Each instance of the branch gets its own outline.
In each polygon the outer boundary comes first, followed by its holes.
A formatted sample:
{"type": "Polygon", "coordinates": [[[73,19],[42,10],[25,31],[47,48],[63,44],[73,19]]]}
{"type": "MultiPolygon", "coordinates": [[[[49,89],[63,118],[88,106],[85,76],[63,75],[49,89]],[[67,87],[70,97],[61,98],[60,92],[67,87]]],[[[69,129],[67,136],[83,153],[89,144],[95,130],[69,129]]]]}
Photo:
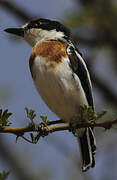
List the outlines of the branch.
{"type": "Polygon", "coordinates": [[[79,110],[79,114],[75,117],[74,117],[70,123],[65,123],[62,119],[54,121],[48,121],[47,116],[44,116],[40,115],[40,117],[42,120],[42,122],[38,124],[35,124],[34,119],[36,116],[36,114],[34,110],[32,109],[29,110],[26,106],[25,109],[27,116],[30,120],[31,122],[28,126],[21,128],[9,128],[5,126],[9,126],[11,124],[8,119],[13,114],[9,112],[8,113],[8,109],[4,110],[0,109],[0,133],[10,133],[16,135],[16,139],[17,141],[18,137],[22,137],[25,140],[31,143],[36,144],[40,138],[40,137],[44,137],[51,133],[58,131],[68,130],[71,131],[75,136],[76,129],[80,128],[91,127],[102,127],[106,129],[110,129],[113,125],[117,123],[117,119],[116,119],[112,121],[102,121],[104,122],[98,121],[98,120],[104,116],[106,112],[107,111],[103,111],[101,112],[96,114],[94,110],[93,110],[91,106],[88,106],[88,108],[85,104],[84,106],[80,106],[79,110]],[[30,132],[30,134],[31,140],[26,138],[24,135],[30,132]],[[32,133],[32,132],[36,132],[36,136],[32,133]]]}
{"type": "MultiPolygon", "coordinates": [[[[3,138],[3,136],[0,136],[0,161],[4,161],[5,163],[6,164],[7,164],[9,170],[10,168],[10,174],[13,174],[14,175],[14,179],[21,180],[31,180],[33,179],[32,175],[29,171],[29,167],[24,164],[24,162],[22,158],[18,157],[19,156],[15,153],[14,152],[12,147],[9,147],[9,146],[3,138]]],[[[4,180],[2,179],[0,178],[0,180],[4,180]]],[[[9,177],[8,179],[10,179],[9,177]]]]}
{"type": "Polygon", "coordinates": [[[92,66],[91,61],[92,61],[91,57],[90,59],[87,58],[88,63],[87,66],[88,64],[88,69],[89,69],[92,81],[96,87],[100,90],[100,92],[108,103],[110,104],[110,102],[113,106],[117,106],[117,94],[115,93],[114,92],[112,88],[113,87],[108,86],[110,85],[108,84],[103,80],[95,73],[94,73],[92,69],[93,69],[92,66]]]}
{"type": "Polygon", "coordinates": [[[99,77],[94,74],[96,73],[91,72],[92,81],[93,81],[96,87],[100,89],[100,91],[103,95],[103,96],[107,102],[108,102],[114,105],[115,106],[117,106],[117,95],[112,91],[112,87],[111,87],[105,82],[100,78],[99,77]]]}
{"type": "Polygon", "coordinates": [[[31,17],[34,17],[34,15],[30,15],[30,13],[22,8],[21,8],[13,2],[13,3],[9,1],[0,0],[0,6],[1,6],[8,11],[14,15],[16,16],[14,17],[16,17],[23,21],[28,21],[33,18],[31,17]]]}
{"type": "MultiPolygon", "coordinates": [[[[45,124],[43,123],[39,123],[41,124],[29,124],[29,126],[21,128],[8,128],[4,127],[0,128],[0,133],[10,133],[16,135],[17,137],[21,136],[22,137],[26,140],[28,140],[23,136],[25,133],[32,132],[37,132],[39,137],[38,138],[46,136],[50,133],[56,132],[59,131],[69,130],[70,132],[71,128],[69,125],[69,124],[52,125],[43,125],[45,124]]],[[[106,129],[110,129],[115,124],[117,124],[117,119],[111,121],[95,122],[86,122],[78,124],[74,126],[75,129],[89,127],[101,127],[106,129]]],[[[52,122],[50,123],[52,124],[52,122]]],[[[55,121],[54,122],[55,124],[55,121]]]]}

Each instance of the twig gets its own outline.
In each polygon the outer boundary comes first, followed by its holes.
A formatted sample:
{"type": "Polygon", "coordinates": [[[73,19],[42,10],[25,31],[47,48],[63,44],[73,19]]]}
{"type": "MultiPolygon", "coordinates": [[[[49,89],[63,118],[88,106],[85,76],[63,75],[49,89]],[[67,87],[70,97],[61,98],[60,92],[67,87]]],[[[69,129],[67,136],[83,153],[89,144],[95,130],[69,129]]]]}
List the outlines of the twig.
{"type": "MultiPolygon", "coordinates": [[[[2,134],[0,137],[0,159],[1,163],[3,160],[10,170],[14,174],[14,178],[18,180],[32,180],[33,178],[32,174],[29,172],[29,168],[30,167],[26,166],[26,164],[22,162],[24,162],[23,159],[22,159],[15,154],[12,147],[10,148],[8,143],[6,143],[5,139],[4,141],[2,134]]],[[[8,179],[10,179],[9,177],[8,179]]]]}
{"type": "Polygon", "coordinates": [[[5,127],[0,128],[0,133],[10,133],[14,134],[18,136],[21,136],[25,134],[23,133],[29,132],[33,132],[31,131],[35,132],[35,131],[34,127],[29,125],[29,126],[21,128],[3,128],[5,127]]]}
{"type": "Polygon", "coordinates": [[[13,2],[13,3],[9,1],[0,0],[0,6],[1,6],[11,13],[13,14],[18,18],[23,21],[25,21],[25,22],[30,20],[30,18],[31,20],[33,16],[34,18],[34,15],[29,15],[31,14],[27,11],[21,8],[13,2]]]}
{"type": "Polygon", "coordinates": [[[100,91],[103,95],[103,96],[105,99],[107,101],[115,106],[117,106],[117,96],[112,90],[112,88],[104,81],[100,79],[102,78],[99,78],[99,77],[94,74],[96,73],[91,72],[92,81],[93,81],[96,87],[100,89],[100,91]]]}
{"type": "MultiPolygon", "coordinates": [[[[59,131],[69,130],[70,129],[69,124],[55,125],[46,125],[41,128],[40,129],[40,124],[38,125],[33,126],[35,125],[30,126],[32,125],[30,125],[26,127],[20,128],[8,128],[4,127],[0,128],[0,133],[9,133],[13,134],[17,136],[23,136],[25,133],[30,132],[36,132],[40,133],[40,136],[42,136],[41,134],[42,132],[46,132],[46,134],[54,132],[59,131]]],[[[75,128],[79,128],[92,127],[101,127],[107,129],[113,128],[111,127],[115,124],[117,124],[117,119],[116,119],[111,121],[95,122],[87,122],[81,123],[76,125],[75,128]]]]}
{"type": "Polygon", "coordinates": [[[65,122],[61,119],[60,120],[50,121],[49,120],[48,125],[58,124],[63,123],[65,122]]]}
{"type": "Polygon", "coordinates": [[[87,60],[88,64],[86,65],[88,65],[88,69],[89,69],[92,81],[96,87],[100,90],[100,92],[108,103],[110,104],[110,102],[113,106],[117,106],[117,94],[115,93],[114,93],[113,89],[108,85],[110,84],[108,84],[103,80],[95,73],[94,73],[92,69],[93,69],[92,66],[92,62],[91,64],[92,60],[90,56],[90,60],[88,57],[87,60]]]}

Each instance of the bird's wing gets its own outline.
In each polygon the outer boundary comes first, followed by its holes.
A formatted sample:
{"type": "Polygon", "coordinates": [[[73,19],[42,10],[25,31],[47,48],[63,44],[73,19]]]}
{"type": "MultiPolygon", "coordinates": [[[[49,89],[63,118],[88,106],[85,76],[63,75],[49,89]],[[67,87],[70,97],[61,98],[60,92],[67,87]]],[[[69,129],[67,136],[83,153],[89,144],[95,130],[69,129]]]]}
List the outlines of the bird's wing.
{"type": "Polygon", "coordinates": [[[75,49],[73,45],[68,45],[67,50],[68,55],[70,60],[70,65],[73,71],[78,77],[80,79],[81,83],[82,86],[86,97],[89,105],[90,107],[91,105],[94,110],[94,106],[92,92],[92,87],[89,73],[85,63],[81,55],[76,48],[75,49]]]}

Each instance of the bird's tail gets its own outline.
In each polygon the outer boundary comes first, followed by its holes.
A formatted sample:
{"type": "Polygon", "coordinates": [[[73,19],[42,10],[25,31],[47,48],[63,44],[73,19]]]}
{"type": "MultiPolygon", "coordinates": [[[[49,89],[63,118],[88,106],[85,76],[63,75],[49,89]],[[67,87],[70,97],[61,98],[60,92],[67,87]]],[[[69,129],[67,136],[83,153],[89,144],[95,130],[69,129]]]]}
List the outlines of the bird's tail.
{"type": "Polygon", "coordinates": [[[78,136],[78,140],[80,148],[82,160],[82,170],[83,172],[88,170],[90,167],[94,167],[95,166],[95,162],[94,155],[96,151],[96,143],[95,138],[93,132],[93,131],[90,127],[88,128],[78,130],[77,131],[78,136]],[[81,131],[82,130],[82,133],[78,131],[81,131]]]}

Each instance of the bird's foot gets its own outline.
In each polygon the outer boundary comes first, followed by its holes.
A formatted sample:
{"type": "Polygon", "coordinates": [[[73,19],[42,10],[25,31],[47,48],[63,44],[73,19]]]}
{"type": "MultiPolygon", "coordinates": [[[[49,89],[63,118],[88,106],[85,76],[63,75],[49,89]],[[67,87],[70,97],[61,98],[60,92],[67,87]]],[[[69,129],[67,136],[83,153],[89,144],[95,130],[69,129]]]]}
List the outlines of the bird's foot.
{"type": "Polygon", "coordinates": [[[41,137],[44,137],[48,135],[49,133],[49,131],[47,129],[47,125],[44,124],[46,123],[41,122],[38,127],[38,131],[41,137]]]}
{"type": "Polygon", "coordinates": [[[75,137],[77,137],[76,128],[72,122],[70,122],[69,125],[69,131],[72,132],[75,137]]]}

